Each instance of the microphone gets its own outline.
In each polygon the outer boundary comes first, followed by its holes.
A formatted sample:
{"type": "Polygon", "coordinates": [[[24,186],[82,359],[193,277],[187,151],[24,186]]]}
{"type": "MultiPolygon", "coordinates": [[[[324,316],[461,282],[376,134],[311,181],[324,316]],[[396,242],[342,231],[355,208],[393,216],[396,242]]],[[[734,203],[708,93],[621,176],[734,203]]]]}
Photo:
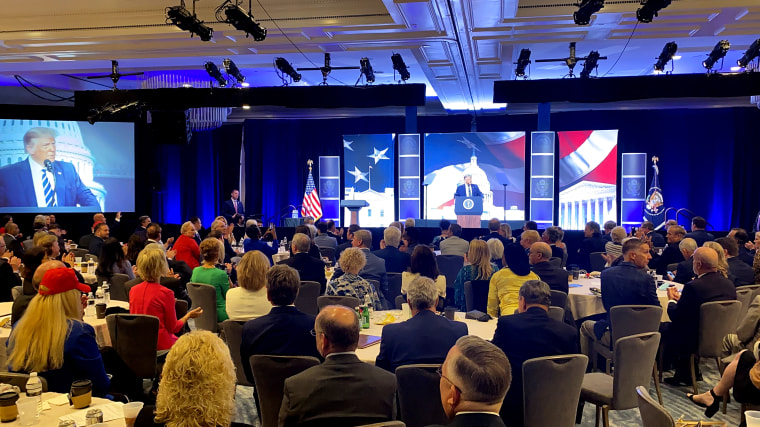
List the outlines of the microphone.
{"type": "Polygon", "coordinates": [[[48,171],[52,173],[53,173],[53,162],[52,162],[48,159],[46,159],[43,163],[47,170],[48,171]]]}

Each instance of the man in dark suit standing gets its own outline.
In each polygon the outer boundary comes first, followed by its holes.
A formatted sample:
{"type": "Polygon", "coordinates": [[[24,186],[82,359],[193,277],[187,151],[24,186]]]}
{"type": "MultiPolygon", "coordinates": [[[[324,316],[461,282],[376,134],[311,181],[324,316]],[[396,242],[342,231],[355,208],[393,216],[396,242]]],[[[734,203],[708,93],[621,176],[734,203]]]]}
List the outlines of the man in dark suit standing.
{"type": "MultiPolygon", "coordinates": [[[[666,235],[667,245],[660,255],[651,250],[652,258],[649,264],[650,268],[655,269],[658,275],[663,275],[667,273],[667,265],[684,261],[684,257],[679,247],[680,242],[687,236],[683,227],[675,225],[669,227],[666,235]]],[[[700,246],[699,241],[696,246],[700,246]]],[[[650,251],[652,248],[650,244],[650,251]]]]}
{"type": "Polygon", "coordinates": [[[445,413],[451,421],[448,427],[504,427],[505,425],[498,413],[511,382],[510,362],[501,350],[493,344],[475,336],[469,335],[457,340],[456,345],[452,347],[439,371],[440,378],[440,398],[445,413]]]}
{"type": "Polygon", "coordinates": [[[543,282],[547,283],[551,290],[555,290],[567,294],[569,290],[569,276],[567,271],[561,268],[554,267],[548,262],[552,255],[552,250],[548,244],[543,242],[536,242],[530,246],[529,259],[532,271],[536,273],[543,282]]]}
{"type": "Polygon", "coordinates": [[[483,197],[483,193],[479,189],[477,185],[472,183],[472,177],[469,173],[464,176],[464,183],[458,186],[455,193],[455,196],[478,197],[483,197]]]}
{"type": "Polygon", "coordinates": [[[411,257],[409,253],[400,251],[398,247],[401,237],[401,231],[395,227],[389,227],[384,230],[384,238],[381,243],[382,249],[371,253],[385,260],[386,272],[402,273],[408,269],[411,261],[411,257]]]}
{"type": "Polygon", "coordinates": [[[691,229],[692,231],[685,236],[691,238],[692,238],[696,241],[698,246],[700,247],[707,241],[711,241],[715,240],[714,235],[705,231],[706,225],[707,224],[706,220],[702,217],[697,216],[692,219],[691,229]]]}
{"type": "Polygon", "coordinates": [[[713,248],[701,247],[694,252],[694,272],[698,277],[685,285],[680,294],[673,286],[667,290],[669,302],[667,310],[672,323],[665,329],[665,342],[675,360],[676,371],[673,377],[663,379],[670,385],[690,384],[691,378],[689,371],[689,355],[697,350],[700,320],[700,309],[702,304],[715,301],[736,300],[736,291],[732,282],[717,272],[718,260],[718,254],[713,248]]]}
{"type": "Polygon", "coordinates": [[[293,252],[293,256],[283,261],[283,264],[287,265],[297,270],[301,279],[299,280],[316,282],[320,284],[320,295],[324,295],[326,286],[325,265],[322,260],[311,257],[308,253],[311,243],[310,238],[304,234],[300,233],[296,233],[293,237],[291,245],[291,249],[293,252]]]}
{"type": "Polygon", "coordinates": [[[341,426],[351,426],[389,421],[395,419],[395,407],[396,380],[394,375],[380,368],[361,362],[355,352],[358,345],[360,326],[358,317],[353,310],[342,306],[329,306],[322,309],[317,317],[314,327],[317,349],[326,360],[321,364],[308,369],[285,380],[283,391],[283,398],[279,416],[279,425],[286,427],[302,424],[341,426]]]}
{"type": "Polygon", "coordinates": [[[549,287],[544,281],[530,280],[522,285],[519,291],[518,314],[500,317],[492,342],[505,352],[513,369],[511,385],[500,412],[502,419],[508,427],[521,427],[523,423],[523,395],[522,364],[531,358],[578,353],[578,333],[574,327],[548,317],[548,311],[551,304],[551,292],[549,287]]]}
{"type": "Polygon", "coordinates": [[[270,312],[266,315],[247,321],[243,328],[240,350],[241,358],[247,379],[252,385],[254,381],[248,360],[250,356],[257,355],[306,356],[321,357],[314,344],[314,339],[310,332],[314,326],[315,316],[300,312],[293,304],[297,296],[300,285],[300,280],[297,270],[284,265],[276,265],[267,272],[267,297],[273,306],[270,312]]]}
{"type": "Polygon", "coordinates": [[[245,215],[245,211],[242,203],[239,199],[239,192],[236,188],[231,191],[231,198],[223,202],[222,207],[222,215],[227,219],[230,224],[234,224],[242,226],[245,215]]]}
{"type": "Polygon", "coordinates": [[[465,323],[449,320],[436,314],[435,309],[438,302],[438,291],[433,280],[426,277],[418,277],[412,281],[407,289],[407,300],[411,308],[412,318],[402,323],[390,324],[383,328],[380,350],[375,363],[376,366],[395,373],[397,366],[412,364],[438,364],[444,361],[447,353],[459,338],[468,334],[468,329],[465,323]]]}
{"type": "Polygon", "coordinates": [[[677,267],[675,276],[673,281],[683,284],[690,282],[694,278],[693,261],[693,254],[697,248],[696,242],[690,238],[685,238],[679,242],[679,248],[685,260],[679,263],[677,267]]]}
{"type": "Polygon", "coordinates": [[[88,249],[90,254],[100,257],[104,243],[105,240],[109,238],[110,230],[108,225],[104,223],[97,223],[94,229],[93,237],[91,238],[88,249]]]}
{"type": "Polygon", "coordinates": [[[605,247],[606,241],[602,239],[599,224],[593,221],[589,221],[585,226],[584,233],[585,238],[581,244],[578,261],[581,268],[587,271],[591,272],[590,253],[595,252],[606,252],[605,247]]]}
{"type": "Polygon", "coordinates": [[[28,159],[0,168],[0,206],[11,207],[73,207],[77,206],[100,209],[100,205],[97,199],[90,189],[82,182],[78,173],[71,162],[56,161],[56,142],[57,132],[51,128],[35,127],[28,130],[23,137],[24,149],[29,154],[28,159]]]}

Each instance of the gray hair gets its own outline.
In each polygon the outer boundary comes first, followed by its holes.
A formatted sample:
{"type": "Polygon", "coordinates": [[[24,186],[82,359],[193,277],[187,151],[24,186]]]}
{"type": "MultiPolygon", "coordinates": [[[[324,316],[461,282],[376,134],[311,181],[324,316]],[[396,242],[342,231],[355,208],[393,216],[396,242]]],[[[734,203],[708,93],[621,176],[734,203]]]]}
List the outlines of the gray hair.
{"type": "Polygon", "coordinates": [[[419,276],[410,283],[407,290],[407,297],[410,307],[417,310],[424,310],[436,307],[438,302],[438,291],[433,280],[427,277],[419,276]]]}
{"type": "Polygon", "coordinates": [[[462,231],[462,227],[460,225],[456,224],[451,224],[449,230],[453,236],[457,236],[457,237],[461,236],[462,231]]]}
{"type": "Polygon", "coordinates": [[[682,250],[688,251],[690,253],[694,253],[696,250],[698,246],[696,242],[693,238],[685,238],[679,242],[679,249],[682,250]]]}
{"type": "Polygon", "coordinates": [[[528,280],[519,288],[519,297],[522,297],[527,305],[538,304],[540,305],[551,306],[551,290],[547,283],[540,280],[528,280]]]}
{"type": "Polygon", "coordinates": [[[490,404],[501,403],[509,388],[512,379],[510,363],[503,351],[493,344],[474,335],[467,335],[458,339],[455,344],[459,352],[450,362],[447,374],[456,382],[456,386],[460,388],[463,400],[490,404]]]}
{"type": "Polygon", "coordinates": [[[502,223],[504,224],[500,224],[500,228],[505,234],[507,238],[513,237],[512,236],[512,231],[511,226],[507,223],[502,223]]]}
{"type": "Polygon", "coordinates": [[[359,239],[362,243],[362,247],[367,248],[372,248],[372,235],[370,231],[361,229],[353,233],[355,239],[359,239]]]}
{"type": "Polygon", "coordinates": [[[314,238],[317,234],[317,230],[316,226],[312,223],[313,224],[304,224],[308,227],[311,237],[311,239],[315,239],[314,238]]]}
{"type": "Polygon", "coordinates": [[[195,230],[195,228],[192,222],[188,221],[186,221],[186,222],[182,224],[180,232],[183,234],[184,233],[192,229],[194,232],[195,230]]]}
{"type": "Polygon", "coordinates": [[[390,226],[384,230],[384,239],[386,246],[398,247],[400,242],[401,236],[401,232],[398,228],[393,226],[390,226]]]}
{"type": "Polygon", "coordinates": [[[405,227],[405,228],[414,227],[415,227],[415,220],[412,218],[407,218],[404,223],[405,227]]]}
{"type": "Polygon", "coordinates": [[[622,242],[622,241],[627,235],[626,231],[624,230],[626,229],[621,226],[616,226],[610,231],[610,235],[613,242],[622,242]]]}
{"type": "Polygon", "coordinates": [[[310,237],[302,233],[295,233],[293,237],[292,242],[298,252],[307,253],[309,252],[311,243],[310,237]]]}
{"type": "Polygon", "coordinates": [[[504,251],[504,247],[502,242],[499,239],[493,238],[486,242],[489,249],[490,254],[492,260],[497,259],[501,259],[503,255],[504,251]]]}

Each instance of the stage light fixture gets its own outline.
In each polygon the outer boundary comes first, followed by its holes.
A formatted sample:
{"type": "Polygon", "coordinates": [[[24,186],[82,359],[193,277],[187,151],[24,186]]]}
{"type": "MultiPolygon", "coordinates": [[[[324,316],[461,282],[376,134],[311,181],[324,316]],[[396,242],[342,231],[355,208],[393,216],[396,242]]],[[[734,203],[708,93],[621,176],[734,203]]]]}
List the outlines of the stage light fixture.
{"type": "Polygon", "coordinates": [[[576,25],[588,25],[590,21],[592,15],[600,10],[604,7],[604,0],[581,0],[581,2],[577,4],[578,10],[573,13],[573,18],[576,25]]]}
{"type": "Polygon", "coordinates": [[[242,85],[245,82],[246,78],[240,71],[234,62],[228,58],[223,60],[223,67],[226,73],[236,79],[236,81],[242,85]]]}
{"type": "Polygon", "coordinates": [[[125,104],[107,104],[101,107],[91,109],[87,117],[87,121],[91,124],[107,119],[111,120],[119,118],[124,119],[129,119],[133,120],[140,117],[145,106],[144,102],[138,101],[133,101],[125,104]]]}
{"type": "MultiPolygon", "coordinates": [[[[286,59],[278,56],[275,60],[275,64],[279,71],[288,76],[295,82],[299,82],[301,79],[301,74],[296,72],[296,71],[292,66],[286,59]]],[[[284,84],[288,84],[287,83],[284,78],[283,79],[281,75],[284,84]]]]}
{"type": "Polygon", "coordinates": [[[246,33],[246,37],[251,36],[256,41],[263,41],[267,35],[267,29],[263,27],[258,23],[254,21],[253,17],[250,11],[251,6],[249,0],[249,11],[247,12],[230,0],[225,0],[217,9],[215,14],[217,21],[233,25],[236,29],[246,33]]]}
{"type": "Polygon", "coordinates": [[[516,63],[515,73],[516,77],[525,77],[526,73],[525,71],[527,67],[531,62],[530,57],[532,52],[526,48],[521,50],[520,55],[516,63]]]}
{"type": "Polygon", "coordinates": [[[652,22],[654,16],[658,16],[658,13],[660,10],[669,6],[672,0],[641,0],[642,7],[637,10],[636,14],[638,22],[647,23],[652,22]]]}
{"type": "Polygon", "coordinates": [[[760,56],[760,39],[756,39],[751,45],[741,58],[737,62],[738,66],[743,67],[741,68],[746,68],[751,61],[756,57],[760,56]]]}
{"type": "Polygon", "coordinates": [[[191,33],[191,38],[193,34],[198,35],[202,41],[210,41],[213,34],[213,29],[207,26],[201,21],[197,17],[193,11],[192,15],[185,7],[184,1],[182,1],[181,5],[166,8],[166,16],[167,22],[170,21],[179,28],[183,30],[191,33]]]}
{"type": "Polygon", "coordinates": [[[720,40],[715,46],[711,52],[706,60],[704,60],[702,64],[707,70],[711,70],[717,61],[725,57],[726,54],[730,48],[730,43],[725,40],[720,40]]]}
{"type": "Polygon", "coordinates": [[[673,59],[678,48],[676,42],[667,42],[654,65],[654,70],[659,72],[663,72],[666,64],[673,59]]]}
{"type": "MultiPolygon", "coordinates": [[[[367,83],[374,83],[376,79],[375,80],[375,75],[369,59],[366,57],[360,58],[360,65],[361,75],[364,75],[367,83]]],[[[357,83],[358,85],[358,80],[357,83]]]]}
{"type": "Polygon", "coordinates": [[[600,55],[598,51],[591,51],[585,60],[582,71],[581,70],[580,77],[583,78],[589,78],[592,71],[597,67],[598,61],[600,59],[600,55]]]}
{"type": "Polygon", "coordinates": [[[394,53],[391,58],[392,59],[393,67],[394,71],[398,72],[400,77],[402,81],[407,81],[410,77],[410,73],[400,54],[398,53],[394,53]]]}
{"type": "Polygon", "coordinates": [[[216,80],[220,87],[226,87],[227,81],[222,74],[216,65],[213,62],[209,61],[204,65],[207,72],[211,78],[216,80]]]}

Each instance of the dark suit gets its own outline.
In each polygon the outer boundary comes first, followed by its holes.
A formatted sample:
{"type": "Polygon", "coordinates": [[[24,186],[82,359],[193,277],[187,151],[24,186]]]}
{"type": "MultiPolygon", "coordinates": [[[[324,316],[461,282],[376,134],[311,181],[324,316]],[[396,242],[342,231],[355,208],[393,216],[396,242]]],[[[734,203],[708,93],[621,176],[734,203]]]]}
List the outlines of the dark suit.
{"type": "Polygon", "coordinates": [[[287,265],[299,271],[300,280],[305,281],[313,281],[320,284],[320,295],[324,295],[326,286],[325,265],[323,261],[312,257],[307,253],[297,253],[282,262],[287,265]]]}
{"type": "Polygon", "coordinates": [[[0,302],[9,302],[13,301],[12,294],[12,288],[16,286],[21,286],[22,282],[19,275],[15,274],[9,262],[4,259],[0,259],[0,302]]]}
{"type": "Polygon", "coordinates": [[[481,240],[487,241],[491,239],[495,238],[501,241],[505,249],[510,245],[514,243],[505,237],[500,235],[498,232],[491,232],[491,233],[485,236],[480,237],[481,240]]]}
{"type": "Polygon", "coordinates": [[[141,226],[138,226],[133,233],[135,235],[139,236],[143,242],[144,243],[147,239],[146,228],[141,226]]]}
{"type": "Polygon", "coordinates": [[[685,237],[694,239],[697,243],[697,246],[700,247],[707,241],[712,241],[716,239],[713,234],[709,233],[704,230],[696,230],[689,233],[687,233],[685,237]]]}
{"type": "Polygon", "coordinates": [[[666,241],[664,237],[659,233],[656,231],[652,231],[646,234],[647,237],[650,238],[652,247],[662,247],[666,246],[666,241]]]}
{"type": "Polygon", "coordinates": [[[606,318],[597,322],[594,326],[595,336],[600,339],[609,326],[609,313],[612,307],[620,305],[646,305],[661,306],[657,295],[655,279],[632,263],[624,261],[618,266],[605,269],[601,274],[601,288],[603,305],[606,311],[606,318]]]}
{"type": "Polygon", "coordinates": [[[595,233],[592,237],[584,239],[580,246],[578,262],[582,269],[591,272],[590,253],[595,252],[606,252],[605,246],[606,242],[599,233],[595,233]]]}
{"type": "Polygon", "coordinates": [[[539,276],[540,279],[548,284],[551,290],[561,291],[567,294],[569,291],[569,275],[567,271],[561,268],[553,267],[547,260],[533,265],[531,270],[539,276]]]}
{"type": "Polygon", "coordinates": [[[509,427],[523,426],[523,395],[522,366],[525,361],[533,358],[566,354],[574,354],[579,352],[578,344],[579,338],[576,328],[550,318],[545,310],[539,307],[531,307],[526,312],[499,318],[492,343],[502,349],[509,360],[512,372],[512,381],[500,412],[502,418],[509,427]]]}
{"type": "Polygon", "coordinates": [[[693,269],[693,257],[692,257],[679,263],[676,271],[676,275],[673,281],[683,284],[690,282],[695,276],[693,269]]]}
{"type": "MultiPolygon", "coordinates": [[[[336,260],[338,260],[341,254],[344,250],[349,248],[352,247],[352,242],[353,241],[350,240],[338,245],[336,249],[335,256],[336,260]]],[[[315,247],[316,249],[316,245],[312,245],[315,247]]]]}
{"type": "Polygon", "coordinates": [[[89,251],[90,241],[91,243],[93,236],[94,238],[94,234],[91,233],[83,236],[79,239],[78,246],[78,248],[85,249],[89,251]]]}
{"type": "MultiPolygon", "coordinates": [[[[11,207],[34,207],[38,206],[31,169],[27,158],[16,163],[0,168],[0,206],[11,207]]],[[[62,207],[78,206],[100,208],[97,199],[87,186],[83,184],[72,163],[60,161],[53,161],[53,173],[55,177],[55,190],[57,206],[62,207]]],[[[40,175],[41,170],[33,172],[40,175]]]]}
{"type": "Polygon", "coordinates": [[[738,258],[742,260],[744,262],[751,266],[753,265],[754,256],[746,247],[740,246],[739,249],[739,253],[738,258]]]}
{"type": "Polygon", "coordinates": [[[738,286],[754,284],[754,272],[753,268],[749,266],[737,257],[732,257],[727,260],[729,272],[729,277],[733,282],[735,286],[738,286]]]}
{"type": "MultiPolygon", "coordinates": [[[[232,199],[228,199],[223,202],[222,207],[222,215],[230,221],[237,215],[239,217],[245,218],[245,211],[242,203],[240,200],[236,200],[237,204],[237,213],[234,205],[232,199]]],[[[237,224],[237,218],[234,218],[234,223],[237,224]]]]}
{"type": "Polygon", "coordinates": [[[468,334],[468,327],[464,322],[451,321],[427,309],[418,313],[410,319],[404,322],[386,325],[383,329],[379,353],[375,362],[376,366],[392,372],[399,366],[411,364],[442,364],[448,352],[459,338],[468,334]]]}
{"type": "Polygon", "coordinates": [[[315,326],[315,316],[300,312],[295,306],[274,306],[268,314],[248,321],[244,325],[242,333],[240,352],[246,377],[253,384],[254,380],[248,361],[251,355],[311,356],[322,359],[316,348],[315,339],[310,332],[315,326]]]}
{"type": "Polygon", "coordinates": [[[649,267],[656,270],[657,275],[665,275],[667,271],[667,266],[670,264],[679,263],[685,260],[679,248],[679,242],[676,243],[668,244],[663,251],[661,255],[658,255],[652,252],[652,258],[649,263],[649,267]]]}
{"type": "Polygon", "coordinates": [[[393,374],[374,366],[361,362],[355,354],[338,354],[328,356],[323,364],[308,369],[285,380],[283,391],[283,398],[279,416],[279,426],[353,426],[393,420],[395,416],[395,404],[396,380],[393,374]]]}
{"type": "Polygon", "coordinates": [[[562,248],[555,245],[550,245],[550,247],[552,251],[552,257],[556,257],[561,259],[564,258],[564,251],[562,248]]]}
{"type": "MultiPolygon", "coordinates": [[[[471,197],[483,197],[483,193],[479,190],[479,187],[475,184],[471,184],[471,197]]],[[[466,186],[467,185],[463,184],[458,186],[456,192],[455,191],[455,196],[466,196],[467,194],[466,186]]]]}
{"type": "Polygon", "coordinates": [[[385,260],[386,272],[401,273],[408,270],[411,260],[410,254],[406,252],[402,252],[397,248],[389,246],[385,246],[387,248],[371,252],[376,256],[385,260]]]}
{"type": "MultiPolygon", "coordinates": [[[[501,418],[495,415],[484,413],[462,413],[454,417],[448,427],[505,427],[505,425],[501,418]]],[[[430,427],[445,427],[438,425],[431,425],[430,427]]]]}
{"type": "Polygon", "coordinates": [[[95,255],[99,257],[101,254],[104,243],[104,239],[97,236],[93,235],[90,240],[88,247],[89,253],[95,255]]]}

